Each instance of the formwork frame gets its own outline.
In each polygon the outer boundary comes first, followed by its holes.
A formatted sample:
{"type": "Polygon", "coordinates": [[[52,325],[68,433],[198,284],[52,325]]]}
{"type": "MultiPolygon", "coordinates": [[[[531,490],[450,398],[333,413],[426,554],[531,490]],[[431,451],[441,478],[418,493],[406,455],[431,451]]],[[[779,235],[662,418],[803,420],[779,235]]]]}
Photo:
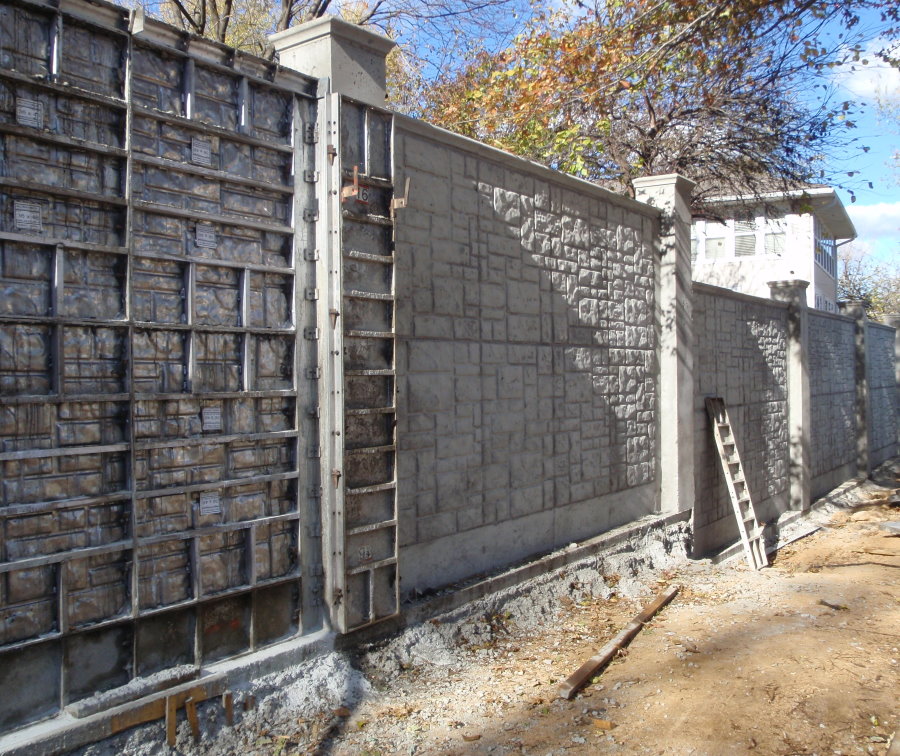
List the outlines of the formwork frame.
{"type": "Polygon", "coordinates": [[[389,112],[334,94],[322,118],[333,156],[329,186],[340,187],[340,192],[327,192],[334,200],[329,206],[330,243],[325,252],[331,320],[330,363],[325,368],[325,383],[339,388],[329,420],[334,432],[329,455],[333,465],[326,548],[330,558],[329,583],[333,622],[343,632],[359,629],[393,616],[399,609],[396,452],[396,293],[394,284],[393,227],[397,202],[394,194],[393,117],[389,112]]]}
{"type": "MultiPolygon", "coordinates": [[[[0,309],[7,369],[0,365],[1,461],[6,482],[0,504],[0,608],[5,623],[24,616],[26,629],[0,637],[0,676],[8,687],[30,678],[49,690],[0,710],[0,730],[53,714],[71,701],[178,663],[197,664],[244,652],[321,626],[321,551],[315,267],[309,253],[317,217],[314,141],[310,130],[316,119],[315,81],[103,3],[14,1],[2,5],[2,41],[16,41],[0,72],[0,85],[24,102],[0,118],[6,156],[0,190],[7,197],[0,232],[2,275],[23,260],[10,245],[28,245],[47,258],[47,280],[27,285],[49,294],[44,313],[31,300],[0,309]],[[88,75],[67,57],[65,39],[81,34],[108,57],[120,54],[124,76],[117,90],[88,91],[76,76],[88,75]],[[72,313],[66,287],[76,262],[92,275],[91,265],[107,265],[118,286],[92,294],[101,306],[72,313]],[[54,225],[56,205],[70,201],[116,215],[97,240],[54,225]],[[35,143],[56,154],[67,168],[43,182],[26,175],[29,163],[11,159],[11,138],[24,156],[35,143]],[[179,80],[181,111],[147,106],[147,68],[179,80]],[[93,580],[103,568],[121,583],[109,606],[80,615],[72,601],[100,602],[72,578],[93,580]],[[40,531],[29,534],[25,523],[42,518],[53,525],[81,516],[84,526],[48,552],[40,531]],[[65,184],[74,168],[91,160],[116,160],[98,191],[65,184]],[[23,333],[44,338],[46,376],[32,376],[16,350],[23,333]],[[157,567],[176,554],[187,573],[183,596],[164,596],[157,567]],[[148,124],[158,135],[192,135],[179,158],[161,136],[157,155],[147,149],[148,124]],[[151,196],[148,179],[153,171],[181,184],[182,197],[151,196]],[[41,478],[41,470],[58,459],[75,468],[68,481],[41,478]],[[21,65],[14,56],[45,28],[47,45],[21,65]],[[286,102],[286,128],[267,120],[260,107],[286,102]],[[147,524],[171,520],[161,501],[183,505],[180,527],[147,524]],[[81,108],[101,115],[74,126],[57,115],[81,108]],[[152,224],[165,229],[181,224],[181,239],[148,236],[152,224]],[[79,427],[78,408],[100,416],[90,429],[79,427]],[[232,126],[214,124],[216,107],[231,121],[229,93],[234,93],[232,126]],[[201,207],[196,192],[219,197],[219,210],[201,207]],[[167,457],[184,461],[170,473],[152,466],[167,457]],[[85,358],[71,346],[77,334],[94,350],[85,358]],[[221,344],[233,346],[232,363],[217,361],[221,344]],[[172,654],[164,647],[174,637],[191,648],[172,654]],[[103,296],[119,297],[119,311],[104,311],[103,296]],[[175,292],[154,288],[153,277],[182,288],[175,292]],[[66,443],[73,429],[84,431],[85,443],[66,443]],[[113,348],[110,355],[97,350],[101,332],[113,348]],[[278,541],[283,566],[277,573],[273,543],[278,541]],[[275,222],[265,215],[270,207],[283,215],[275,222]],[[221,585],[207,581],[220,573],[229,576],[221,585]],[[29,414],[42,419],[28,432],[29,414]],[[86,487],[66,490],[82,476],[86,487]],[[118,478],[105,472],[115,462],[118,478]]],[[[87,277],[75,293],[92,287],[87,277]]]]}

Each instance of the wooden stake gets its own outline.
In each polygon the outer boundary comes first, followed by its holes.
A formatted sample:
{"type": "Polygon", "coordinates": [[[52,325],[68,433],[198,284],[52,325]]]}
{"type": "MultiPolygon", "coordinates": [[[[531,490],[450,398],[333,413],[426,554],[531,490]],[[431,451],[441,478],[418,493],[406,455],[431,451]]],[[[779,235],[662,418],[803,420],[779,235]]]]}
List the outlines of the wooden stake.
{"type": "Polygon", "coordinates": [[[176,728],[177,722],[177,700],[175,696],[168,696],[165,700],[165,723],[167,743],[169,747],[175,747],[177,738],[177,732],[176,728]]]}
{"type": "Polygon", "coordinates": [[[200,731],[198,715],[197,714],[196,703],[192,697],[185,700],[185,709],[192,732],[193,738],[195,742],[199,740],[200,736],[200,731]]]}
{"type": "Polygon", "coordinates": [[[559,693],[561,698],[571,700],[581,688],[585,686],[589,680],[611,661],[617,653],[627,645],[656,613],[673,599],[680,589],[679,586],[673,586],[660,594],[649,604],[642,609],[627,626],[598,652],[584,663],[560,685],[559,693]]]}
{"type": "Polygon", "coordinates": [[[233,693],[229,691],[223,694],[222,699],[226,721],[229,726],[233,725],[234,718],[233,707],[233,693]]]}

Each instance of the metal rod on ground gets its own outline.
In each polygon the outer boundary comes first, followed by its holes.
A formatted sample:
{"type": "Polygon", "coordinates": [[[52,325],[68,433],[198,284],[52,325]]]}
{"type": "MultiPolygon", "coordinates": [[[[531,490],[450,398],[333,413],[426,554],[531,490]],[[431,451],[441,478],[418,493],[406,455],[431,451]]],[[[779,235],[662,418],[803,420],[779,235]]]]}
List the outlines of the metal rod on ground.
{"type": "Polygon", "coordinates": [[[585,662],[560,685],[559,693],[561,698],[571,700],[581,688],[585,686],[593,676],[612,660],[619,651],[629,644],[647,622],[661,609],[671,601],[680,590],[680,586],[672,586],[656,596],[654,600],[643,608],[625,628],[603,647],[600,651],[585,662]]]}

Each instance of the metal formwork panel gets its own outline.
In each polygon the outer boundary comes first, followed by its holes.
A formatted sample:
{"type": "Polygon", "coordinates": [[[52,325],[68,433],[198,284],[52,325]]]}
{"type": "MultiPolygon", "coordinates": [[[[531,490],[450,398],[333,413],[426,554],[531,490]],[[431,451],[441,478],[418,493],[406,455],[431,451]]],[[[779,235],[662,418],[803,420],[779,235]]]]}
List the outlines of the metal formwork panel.
{"type": "Polygon", "coordinates": [[[330,551],[333,557],[329,586],[335,622],[342,632],[360,628],[398,613],[396,474],[393,243],[392,117],[389,113],[345,99],[334,98],[324,123],[331,152],[341,158],[332,164],[330,181],[336,187],[329,222],[340,229],[340,243],[326,247],[327,307],[332,319],[328,352],[336,357],[325,365],[325,383],[343,388],[329,415],[335,431],[328,464],[334,467],[328,500],[330,551]]]}
{"type": "Polygon", "coordinates": [[[0,732],[51,715],[68,703],[175,665],[208,663],[320,627],[321,565],[316,385],[305,376],[317,363],[315,302],[305,294],[315,286],[315,270],[303,256],[314,234],[315,186],[300,177],[314,169],[315,147],[305,137],[316,118],[314,82],[111,6],[75,2],[59,8],[24,0],[0,5],[0,620],[0,682],[6,689],[27,677],[40,692],[0,700],[0,732]]]}

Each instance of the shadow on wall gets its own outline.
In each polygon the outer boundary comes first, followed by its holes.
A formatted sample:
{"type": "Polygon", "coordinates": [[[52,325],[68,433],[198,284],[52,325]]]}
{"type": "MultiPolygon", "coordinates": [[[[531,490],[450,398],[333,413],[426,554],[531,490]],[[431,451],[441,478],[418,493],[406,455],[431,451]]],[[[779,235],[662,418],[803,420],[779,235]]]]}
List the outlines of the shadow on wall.
{"type": "Polygon", "coordinates": [[[577,192],[518,159],[476,153],[476,148],[434,130],[444,144],[397,128],[398,181],[411,179],[410,205],[398,215],[396,248],[398,357],[398,474],[403,594],[432,588],[591,536],[653,512],[656,505],[657,340],[655,318],[654,219],[638,213],[641,205],[608,198],[602,191],[577,192]]]}
{"type": "Polygon", "coordinates": [[[785,308],[763,300],[752,300],[725,290],[694,285],[695,375],[695,554],[702,555],[734,542],[738,537],[737,527],[704,403],[706,396],[722,396],[733,424],[748,486],[759,520],[769,520],[786,511],[789,505],[789,432],[787,416],[786,361],[787,318],[785,308]]]}

